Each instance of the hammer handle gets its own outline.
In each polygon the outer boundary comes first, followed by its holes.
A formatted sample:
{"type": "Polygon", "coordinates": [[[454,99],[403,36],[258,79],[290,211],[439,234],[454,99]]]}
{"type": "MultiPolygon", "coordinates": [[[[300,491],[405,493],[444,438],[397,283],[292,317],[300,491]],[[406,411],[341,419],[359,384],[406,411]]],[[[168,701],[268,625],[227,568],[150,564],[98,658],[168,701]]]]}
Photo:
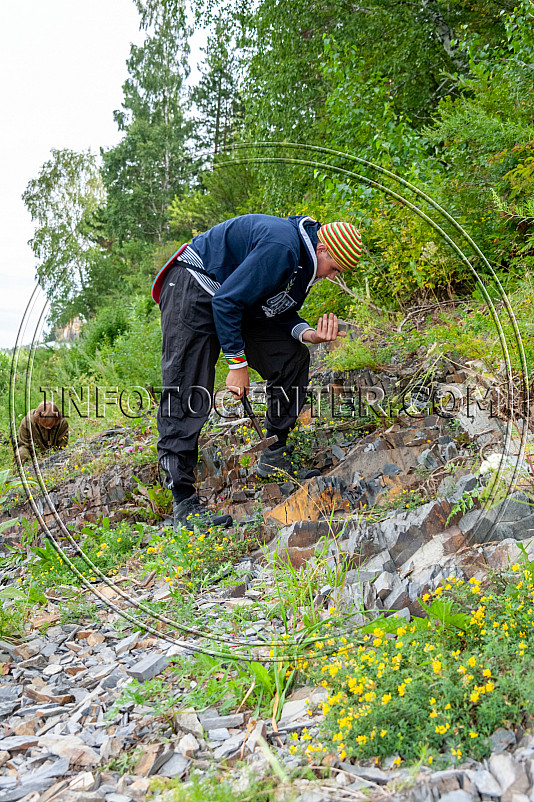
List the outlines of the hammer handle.
{"type": "Polygon", "coordinates": [[[241,400],[246,414],[247,414],[260,438],[263,439],[264,437],[263,433],[256,417],[253,410],[245,391],[241,400]]]}

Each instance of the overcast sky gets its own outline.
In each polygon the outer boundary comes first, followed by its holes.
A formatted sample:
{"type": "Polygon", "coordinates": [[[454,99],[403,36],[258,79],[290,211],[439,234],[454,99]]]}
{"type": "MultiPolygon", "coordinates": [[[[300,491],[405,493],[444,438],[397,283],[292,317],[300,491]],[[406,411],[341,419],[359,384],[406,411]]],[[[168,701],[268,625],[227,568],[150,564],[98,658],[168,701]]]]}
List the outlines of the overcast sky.
{"type": "MultiPolygon", "coordinates": [[[[0,52],[0,87],[4,119],[0,132],[0,348],[14,346],[18,328],[35,283],[35,258],[27,243],[33,234],[33,224],[20,197],[28,182],[37,175],[41,166],[49,157],[51,148],[79,150],[112,146],[119,138],[112,112],[121,107],[122,85],[127,76],[126,63],[131,42],[141,43],[145,35],[138,29],[139,17],[132,0],[13,0],[2,5],[2,32],[0,52]]],[[[191,66],[195,67],[201,56],[196,36],[192,44],[191,66]]]]}

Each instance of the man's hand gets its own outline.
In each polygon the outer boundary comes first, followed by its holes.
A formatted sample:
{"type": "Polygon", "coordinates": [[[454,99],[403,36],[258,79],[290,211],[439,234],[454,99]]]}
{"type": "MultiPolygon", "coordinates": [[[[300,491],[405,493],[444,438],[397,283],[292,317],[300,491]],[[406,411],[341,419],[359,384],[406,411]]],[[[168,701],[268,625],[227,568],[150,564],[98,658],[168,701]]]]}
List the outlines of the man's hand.
{"type": "Polygon", "coordinates": [[[232,392],[236,399],[242,399],[245,390],[248,393],[250,387],[250,381],[247,367],[240,368],[229,370],[226,380],[226,387],[232,392]]]}
{"type": "Polygon", "coordinates": [[[346,337],[346,332],[338,330],[338,317],[332,313],[328,314],[325,313],[318,321],[316,330],[308,330],[303,333],[302,340],[313,344],[335,340],[339,337],[346,337]]]}

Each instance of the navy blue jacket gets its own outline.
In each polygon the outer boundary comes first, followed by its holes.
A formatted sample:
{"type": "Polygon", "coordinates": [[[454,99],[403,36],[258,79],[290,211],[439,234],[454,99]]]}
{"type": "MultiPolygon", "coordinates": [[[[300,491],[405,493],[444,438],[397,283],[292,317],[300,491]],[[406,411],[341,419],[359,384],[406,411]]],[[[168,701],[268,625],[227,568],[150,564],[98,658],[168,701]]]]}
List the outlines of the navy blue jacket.
{"type": "Polygon", "coordinates": [[[316,280],[317,262],[316,254],[318,222],[309,217],[295,216],[284,219],[261,214],[248,214],[228,220],[193,238],[190,245],[200,258],[208,275],[221,285],[214,293],[212,302],[216,329],[223,353],[232,367],[246,365],[241,327],[243,316],[261,317],[273,319],[296,338],[311,326],[296,314],[316,280]]]}

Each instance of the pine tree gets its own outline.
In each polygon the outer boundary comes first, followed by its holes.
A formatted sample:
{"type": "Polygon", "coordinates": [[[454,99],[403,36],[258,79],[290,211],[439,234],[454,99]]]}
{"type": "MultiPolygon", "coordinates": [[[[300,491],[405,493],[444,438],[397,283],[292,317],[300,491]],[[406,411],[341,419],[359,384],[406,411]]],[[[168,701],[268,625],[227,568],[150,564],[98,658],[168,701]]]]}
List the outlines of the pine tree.
{"type": "Polygon", "coordinates": [[[225,150],[230,141],[235,128],[240,108],[238,89],[238,77],[239,61],[233,36],[227,20],[221,17],[215,22],[213,34],[208,37],[202,76],[197,86],[192,91],[191,96],[198,112],[195,134],[196,141],[201,148],[209,149],[215,159],[220,152],[225,150]]]}
{"type": "Polygon", "coordinates": [[[115,112],[115,120],[124,137],[117,146],[103,153],[104,166],[103,175],[108,197],[106,219],[110,234],[122,240],[133,239],[162,243],[168,235],[167,209],[171,200],[182,193],[188,176],[186,144],[190,128],[184,117],[182,84],[188,70],[187,59],[189,51],[187,40],[189,33],[183,3],[179,0],[168,0],[163,2],[135,0],[141,15],[141,27],[151,32],[142,46],[131,45],[130,57],[127,62],[129,77],[123,86],[124,98],[121,110],[115,112]]]}

